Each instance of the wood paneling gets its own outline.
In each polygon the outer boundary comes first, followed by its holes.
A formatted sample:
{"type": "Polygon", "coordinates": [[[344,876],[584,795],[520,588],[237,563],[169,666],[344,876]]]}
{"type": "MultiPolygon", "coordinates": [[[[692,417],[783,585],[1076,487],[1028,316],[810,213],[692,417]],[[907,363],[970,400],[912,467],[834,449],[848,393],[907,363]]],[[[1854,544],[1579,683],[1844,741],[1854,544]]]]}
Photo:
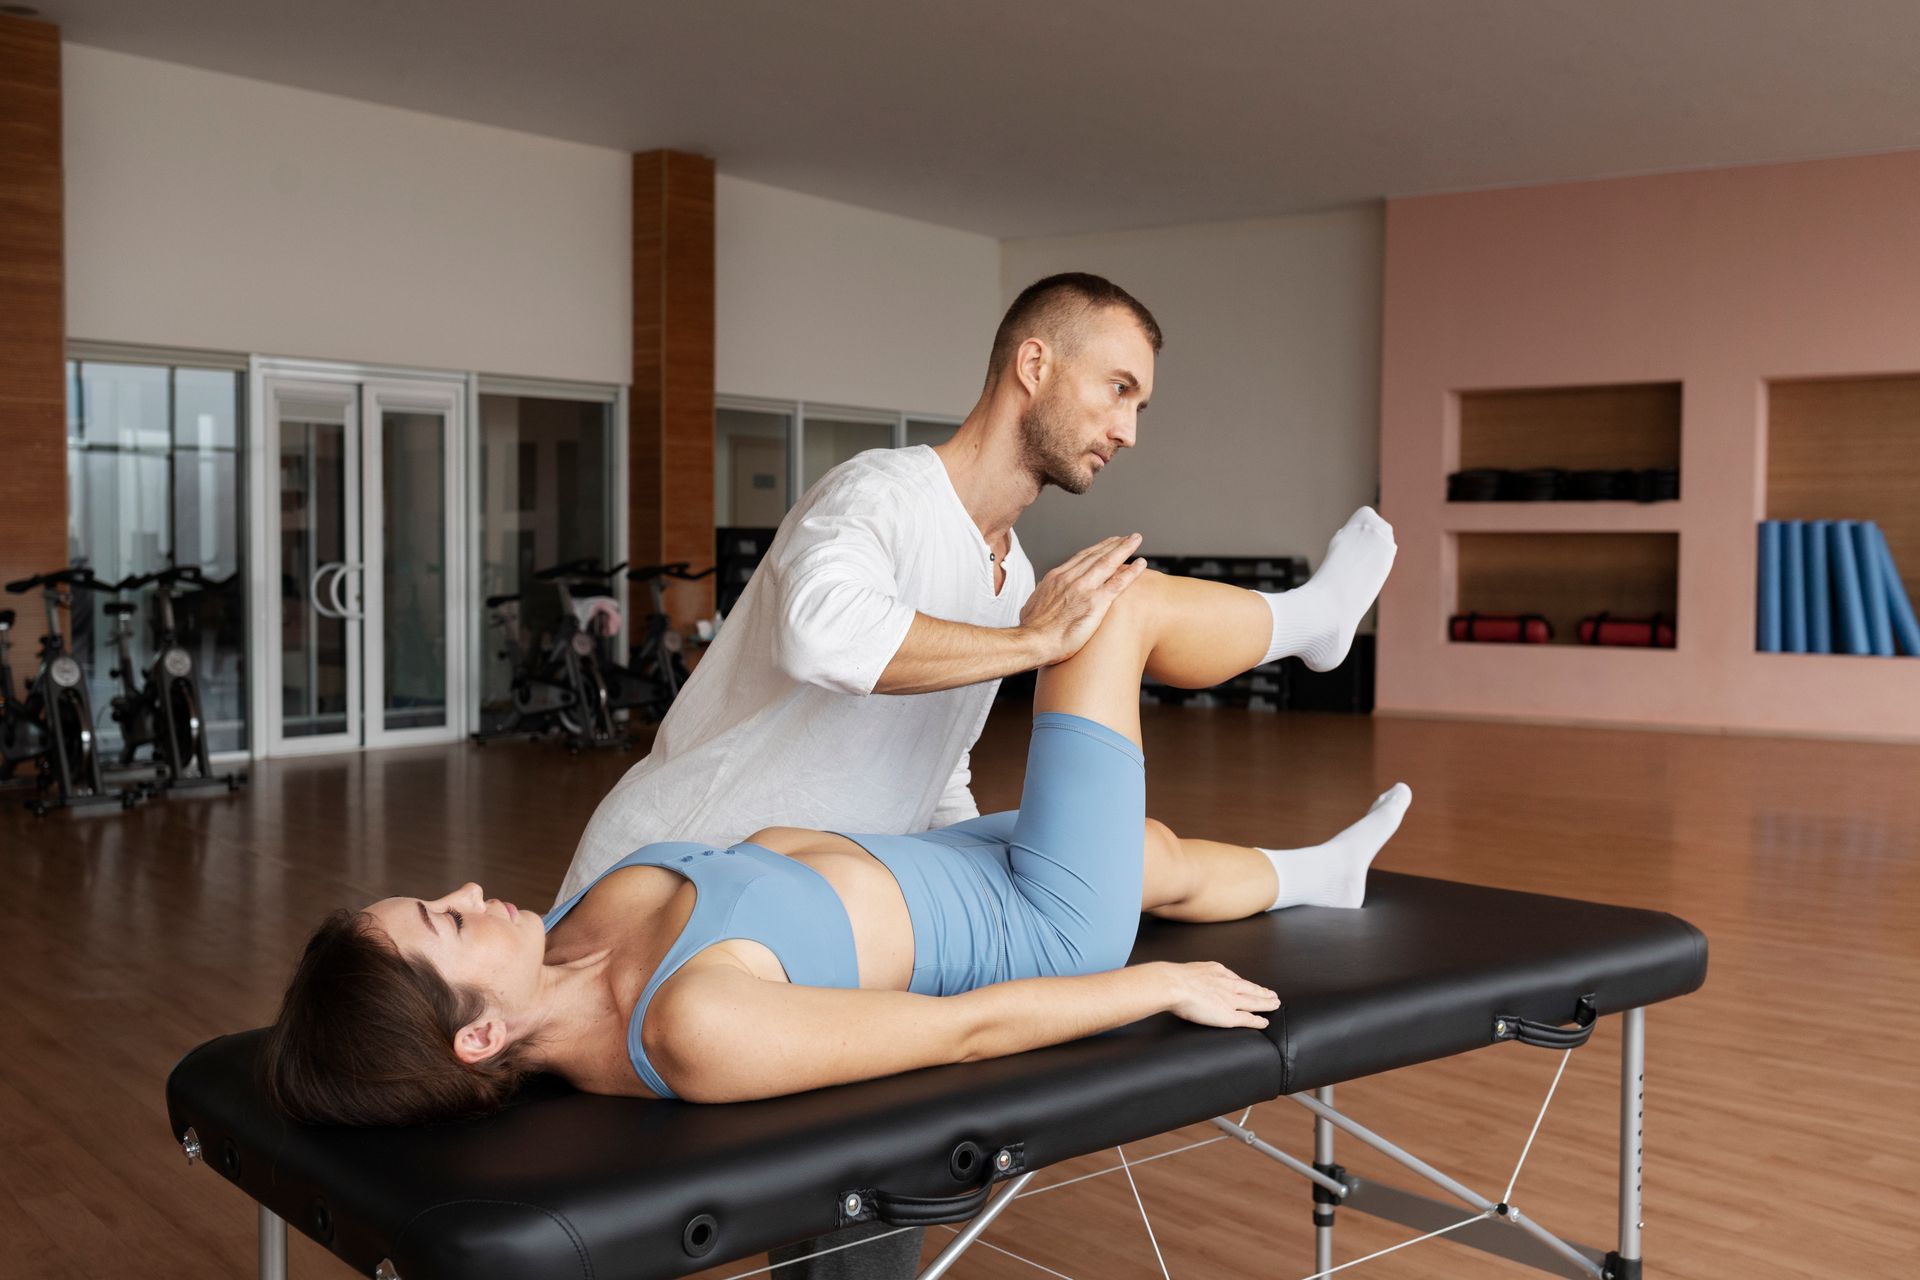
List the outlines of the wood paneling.
{"type": "Polygon", "coordinates": [[[1681,385],[1668,383],[1470,392],[1460,394],[1460,468],[1631,469],[1677,467],[1680,461],[1681,385]]]}
{"type": "MultiPolygon", "coordinates": [[[[67,489],[64,396],[64,241],[59,28],[50,24],[0,14],[0,582],[63,564],[67,558],[67,489]]],[[[0,596],[0,606],[18,610],[16,637],[34,638],[43,630],[40,599],[36,596],[0,596]]],[[[30,670],[31,643],[23,649],[30,670]]]]}
{"type": "Polygon", "coordinates": [[[1602,612],[1631,617],[1663,613],[1672,621],[1676,615],[1678,535],[1670,533],[1573,533],[1539,534],[1465,533],[1457,535],[1458,612],[1536,613],[1546,616],[1554,628],[1556,643],[1576,642],[1580,618],[1602,612]]]}
{"type": "MultiPolygon", "coordinates": [[[[715,550],[713,494],[714,386],[714,166],[711,159],[674,151],[651,151],[633,157],[633,377],[629,411],[629,559],[636,564],[688,560],[696,570],[712,564],[715,550]]],[[[711,578],[695,583],[673,583],[667,593],[668,608],[677,626],[687,628],[714,609],[711,578]]]]}
{"type": "MultiPolygon", "coordinates": [[[[1143,707],[1150,810],[1182,833],[1287,848],[1327,839],[1397,779],[1413,787],[1412,810],[1378,862],[1387,869],[1674,911],[1708,933],[1713,961],[1702,991],[1651,1010],[1648,1020],[1646,1239],[1648,1277],[1881,1277],[1907,1274],[1920,1247],[1920,1131],[1913,1059],[1920,1050],[1920,858],[1920,748],[1725,736],[1143,707]],[[1814,1171],[1844,1171],[1845,1230],[1814,1230],[1794,1212],[1814,1171]]],[[[0,1017],[0,1273],[150,1280],[242,1280],[255,1274],[252,1202],[211,1169],[187,1166],[167,1136],[162,1081],[181,1054],[204,1039],[266,1021],[308,929],[327,910],[393,893],[440,892],[469,877],[519,903],[544,906],[558,884],[581,825],[633,758],[506,743],[263,762],[243,794],[184,796],[120,812],[32,820],[10,796],[1,802],[0,1017]]],[[[1557,1062],[1553,1054],[1508,1044],[1340,1086],[1343,1108],[1485,1193],[1502,1191],[1557,1062]]],[[[1306,1185],[1236,1143],[1224,1141],[1139,1168],[1139,1186],[1175,1277],[1305,1276],[1312,1270],[1306,1185]]],[[[1608,1248],[1617,1136],[1617,1019],[1572,1057],[1513,1200],[1550,1229],[1608,1248]]],[[[1154,1280],[1160,1275],[1122,1174],[1062,1187],[1068,1177],[1117,1164],[1110,1151],[1049,1170],[985,1239],[1079,1280],[1154,1280]]],[[[999,707],[973,755],[975,793],[984,811],[1018,803],[1028,715],[999,707]]],[[[1441,1240],[1354,1270],[1368,1277],[1537,1277],[1441,1240]]],[[[1256,1106],[1251,1126],[1297,1156],[1311,1152],[1307,1116],[1292,1103],[1256,1106]]],[[[1410,1237],[1412,1231],[1343,1212],[1339,1260],[1410,1237]]],[[[1041,1272],[979,1247],[955,1269],[956,1280],[1028,1280],[1041,1272]]],[[[349,1280],[352,1271],[295,1232],[291,1272],[297,1280],[349,1280]]],[[[1408,1179],[1345,1137],[1336,1158],[1363,1176],[1408,1179]]],[[[1133,1159],[1215,1136],[1196,1128],[1130,1146],[1133,1159]]],[[[745,1259],[708,1273],[723,1278],[757,1265],[745,1259]]]]}
{"type": "Polygon", "coordinates": [[[1920,608],[1920,374],[1898,377],[1807,380],[1771,383],[1768,396],[1767,467],[1767,516],[1771,519],[1850,519],[1875,521],[1882,527],[1910,599],[1920,608]]]}

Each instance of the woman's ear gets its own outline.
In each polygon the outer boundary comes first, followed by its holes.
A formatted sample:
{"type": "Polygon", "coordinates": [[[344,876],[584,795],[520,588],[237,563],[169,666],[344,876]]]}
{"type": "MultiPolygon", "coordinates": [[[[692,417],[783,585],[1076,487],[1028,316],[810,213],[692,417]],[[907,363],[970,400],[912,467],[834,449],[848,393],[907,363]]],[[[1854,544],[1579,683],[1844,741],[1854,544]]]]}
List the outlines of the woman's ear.
{"type": "Polygon", "coordinates": [[[496,1056],[506,1047],[507,1042],[505,1022],[489,1011],[460,1029],[455,1035],[453,1047],[456,1058],[462,1062],[471,1065],[486,1061],[496,1056]]]}

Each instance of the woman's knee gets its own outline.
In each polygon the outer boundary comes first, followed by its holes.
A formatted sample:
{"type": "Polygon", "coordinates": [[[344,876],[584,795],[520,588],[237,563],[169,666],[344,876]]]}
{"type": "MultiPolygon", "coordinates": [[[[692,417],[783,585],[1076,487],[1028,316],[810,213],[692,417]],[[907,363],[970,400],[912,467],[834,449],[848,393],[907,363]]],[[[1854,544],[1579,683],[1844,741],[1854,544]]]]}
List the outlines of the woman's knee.
{"type": "Polygon", "coordinates": [[[1139,627],[1158,617],[1161,611],[1161,600],[1170,578],[1158,570],[1146,569],[1112,600],[1106,620],[1110,622],[1117,620],[1124,626],[1139,627]]]}

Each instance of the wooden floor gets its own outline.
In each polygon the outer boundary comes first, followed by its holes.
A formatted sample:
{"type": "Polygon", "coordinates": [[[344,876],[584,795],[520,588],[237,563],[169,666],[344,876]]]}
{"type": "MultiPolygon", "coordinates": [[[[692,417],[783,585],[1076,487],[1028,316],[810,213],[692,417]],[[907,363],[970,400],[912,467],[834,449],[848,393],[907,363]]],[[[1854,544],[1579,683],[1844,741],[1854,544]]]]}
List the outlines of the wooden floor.
{"type": "MultiPolygon", "coordinates": [[[[1708,932],[1713,960],[1704,991],[1649,1013],[1645,1245],[1649,1277],[1912,1276],[1920,1236],[1920,747],[1172,709],[1147,716],[1150,810],[1180,831],[1279,847],[1314,842],[1346,824],[1390,781],[1410,782],[1414,807],[1380,864],[1400,870],[1672,910],[1708,932]]],[[[396,892],[437,893],[469,877],[523,904],[549,901],[587,814],[630,757],[569,758],[551,747],[526,744],[401,751],[261,766],[249,792],[155,802],[132,812],[32,819],[6,801],[0,828],[0,1277],[240,1277],[254,1274],[254,1207],[213,1172],[186,1166],[166,1127],[161,1084],[176,1058],[206,1037],[266,1021],[306,930],[325,909],[396,892]]],[[[1233,1143],[1218,1142],[1145,1165],[1136,1176],[1173,1277],[1301,1277],[1312,1271],[1306,1191],[1294,1176],[1233,1143]]],[[[1502,1190],[1556,1064],[1553,1054],[1507,1045],[1340,1087],[1341,1106],[1486,1193],[1502,1190]]],[[[1612,1019],[1571,1062],[1513,1202],[1563,1235],[1606,1248],[1612,1239],[1619,1033],[1612,1019]]],[[[1126,1180],[1110,1175],[1041,1193],[1012,1208],[967,1259],[956,1277],[1038,1277],[1026,1258],[1076,1280],[1159,1275],[1126,1180]]],[[[1025,743],[1021,716],[997,713],[974,758],[983,809],[1015,804],[1025,743]]],[[[1440,1240],[1351,1272],[1378,1277],[1537,1275],[1440,1240]]],[[[1306,1113],[1284,1099],[1254,1109],[1252,1127],[1297,1154],[1310,1155],[1306,1113]]],[[[1351,1213],[1341,1215],[1343,1260],[1413,1234],[1351,1213]]],[[[345,1278],[347,1268],[296,1235],[293,1275],[345,1278]]],[[[1043,1173],[1036,1189],[1115,1164],[1110,1152],[1043,1173]]],[[[1135,1160],[1210,1137],[1197,1128],[1127,1148],[1135,1160]]],[[[1364,1176],[1394,1176],[1381,1160],[1343,1140],[1339,1159],[1364,1176]]]]}

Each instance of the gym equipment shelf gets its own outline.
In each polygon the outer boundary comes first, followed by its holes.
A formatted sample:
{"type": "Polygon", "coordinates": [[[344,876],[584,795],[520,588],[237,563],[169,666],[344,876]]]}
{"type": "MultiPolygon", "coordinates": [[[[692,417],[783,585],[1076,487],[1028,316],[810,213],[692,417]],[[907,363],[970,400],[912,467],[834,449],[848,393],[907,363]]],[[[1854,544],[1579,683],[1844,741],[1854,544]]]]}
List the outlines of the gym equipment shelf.
{"type": "Polygon", "coordinates": [[[1880,524],[1910,600],[1920,600],[1920,373],[1891,376],[1774,380],[1766,386],[1766,520],[1866,520],[1880,524]]]}

